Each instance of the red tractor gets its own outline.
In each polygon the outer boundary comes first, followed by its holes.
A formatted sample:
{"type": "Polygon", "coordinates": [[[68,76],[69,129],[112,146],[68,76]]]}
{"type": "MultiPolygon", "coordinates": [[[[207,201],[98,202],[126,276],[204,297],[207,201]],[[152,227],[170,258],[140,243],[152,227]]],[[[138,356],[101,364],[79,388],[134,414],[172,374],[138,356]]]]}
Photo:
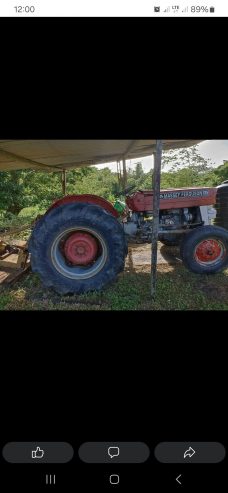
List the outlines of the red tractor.
{"type": "MultiPolygon", "coordinates": [[[[72,195],[56,201],[36,223],[29,241],[29,250],[31,254],[31,262],[33,271],[38,273],[45,286],[54,288],[59,294],[78,293],[103,289],[106,285],[115,280],[118,274],[123,271],[129,242],[151,243],[153,219],[153,192],[140,190],[130,194],[131,189],[125,189],[126,203],[117,200],[114,206],[103,198],[92,195],[72,195]]],[[[212,274],[220,271],[228,266],[228,184],[224,183],[221,187],[213,188],[202,187],[161,190],[160,203],[159,240],[167,245],[180,245],[180,254],[184,264],[190,271],[200,274],[212,274]]]]}

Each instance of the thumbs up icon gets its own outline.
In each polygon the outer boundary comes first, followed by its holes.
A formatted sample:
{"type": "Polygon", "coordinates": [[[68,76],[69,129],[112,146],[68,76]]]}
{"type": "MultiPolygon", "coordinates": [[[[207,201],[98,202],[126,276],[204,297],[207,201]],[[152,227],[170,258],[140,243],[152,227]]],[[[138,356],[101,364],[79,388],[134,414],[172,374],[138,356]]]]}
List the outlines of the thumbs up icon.
{"type": "Polygon", "coordinates": [[[36,450],[32,451],[32,458],[35,459],[40,459],[44,457],[44,450],[40,449],[41,448],[37,446],[36,450]]]}

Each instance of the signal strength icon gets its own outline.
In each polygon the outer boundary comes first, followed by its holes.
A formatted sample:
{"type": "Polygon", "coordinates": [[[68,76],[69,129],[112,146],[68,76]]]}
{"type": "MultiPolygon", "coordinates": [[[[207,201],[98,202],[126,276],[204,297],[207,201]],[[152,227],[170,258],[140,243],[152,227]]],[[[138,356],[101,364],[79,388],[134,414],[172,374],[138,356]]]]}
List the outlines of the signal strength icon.
{"type": "Polygon", "coordinates": [[[170,12],[170,7],[168,7],[163,11],[166,12],[170,12]]]}
{"type": "Polygon", "coordinates": [[[183,12],[181,13],[185,13],[188,12],[188,7],[187,7],[181,11],[183,12]]]}

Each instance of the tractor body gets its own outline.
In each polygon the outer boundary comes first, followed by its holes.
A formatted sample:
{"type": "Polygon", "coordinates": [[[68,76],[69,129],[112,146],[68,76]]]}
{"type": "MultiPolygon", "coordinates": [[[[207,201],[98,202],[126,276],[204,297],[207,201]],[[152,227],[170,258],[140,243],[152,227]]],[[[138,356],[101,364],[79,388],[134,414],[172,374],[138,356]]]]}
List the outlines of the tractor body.
{"type": "MultiPolygon", "coordinates": [[[[39,274],[45,286],[52,288],[60,294],[79,293],[102,289],[117,278],[118,274],[123,271],[129,243],[148,243],[152,242],[153,220],[153,191],[140,190],[130,194],[126,191],[126,199],[124,203],[118,199],[114,205],[101,197],[94,195],[70,195],[56,201],[36,223],[29,242],[32,269],[39,274]]],[[[216,188],[201,187],[160,190],[159,240],[166,245],[179,245],[181,258],[185,266],[191,271],[198,274],[214,274],[228,267],[228,183],[216,188]]]]}
{"type": "MultiPolygon", "coordinates": [[[[216,217],[216,208],[215,210],[217,188],[198,188],[194,188],[185,188],[161,190],[160,195],[159,232],[159,239],[168,243],[170,237],[170,241],[174,242],[174,235],[177,243],[185,233],[194,228],[206,225],[210,225],[212,220],[216,217]]],[[[153,191],[141,190],[127,197],[126,202],[128,209],[127,219],[123,223],[124,230],[127,236],[129,241],[144,242],[151,242],[153,219],[153,191]]]]}

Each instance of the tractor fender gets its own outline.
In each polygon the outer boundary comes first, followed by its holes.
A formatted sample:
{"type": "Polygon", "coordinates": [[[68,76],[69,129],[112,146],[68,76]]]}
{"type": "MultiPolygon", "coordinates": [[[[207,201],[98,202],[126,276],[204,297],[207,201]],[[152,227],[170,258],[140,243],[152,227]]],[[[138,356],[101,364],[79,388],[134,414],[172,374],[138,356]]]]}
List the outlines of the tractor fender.
{"type": "Polygon", "coordinates": [[[65,204],[78,203],[85,203],[99,206],[115,217],[118,218],[118,213],[111,203],[102,197],[90,194],[81,194],[79,195],[68,195],[62,198],[55,201],[48,209],[45,214],[47,214],[52,210],[60,206],[65,204]]]}

